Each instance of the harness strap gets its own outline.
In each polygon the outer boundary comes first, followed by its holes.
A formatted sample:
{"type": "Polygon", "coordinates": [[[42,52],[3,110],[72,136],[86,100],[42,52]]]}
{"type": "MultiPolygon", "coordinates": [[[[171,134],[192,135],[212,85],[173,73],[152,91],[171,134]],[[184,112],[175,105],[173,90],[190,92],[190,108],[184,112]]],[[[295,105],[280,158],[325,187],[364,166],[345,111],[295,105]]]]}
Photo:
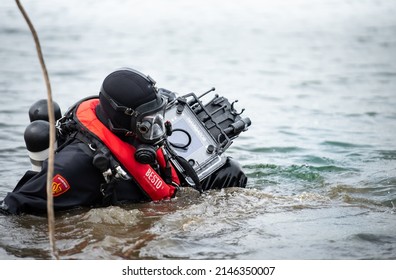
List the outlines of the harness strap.
{"type": "Polygon", "coordinates": [[[79,140],[83,143],[83,150],[90,156],[92,156],[92,162],[95,167],[99,169],[103,176],[106,181],[100,185],[100,192],[103,194],[102,205],[103,206],[117,205],[117,199],[115,189],[115,183],[121,178],[125,180],[129,180],[131,179],[124,170],[120,170],[119,165],[104,144],[96,140],[95,138],[81,132],[77,132],[74,137],[79,140]],[[121,172],[122,176],[118,174],[121,172]]]}

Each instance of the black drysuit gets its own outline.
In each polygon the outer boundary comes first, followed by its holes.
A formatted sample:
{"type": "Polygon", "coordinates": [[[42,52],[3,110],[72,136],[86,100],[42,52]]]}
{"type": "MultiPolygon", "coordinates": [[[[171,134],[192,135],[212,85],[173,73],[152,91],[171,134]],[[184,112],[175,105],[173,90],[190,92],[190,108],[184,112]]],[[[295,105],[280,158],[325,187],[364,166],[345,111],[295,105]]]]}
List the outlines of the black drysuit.
{"type": "MultiPolygon", "coordinates": [[[[120,204],[128,202],[139,202],[150,201],[150,199],[138,185],[134,180],[117,180],[112,185],[112,194],[111,201],[105,201],[105,197],[101,190],[101,186],[105,180],[98,168],[93,165],[93,154],[85,143],[76,138],[55,154],[54,169],[54,174],[60,174],[67,182],[70,187],[69,190],[61,195],[54,197],[54,207],[55,211],[64,210],[80,207],[101,207],[113,204],[120,204]]],[[[46,198],[47,163],[45,161],[41,172],[27,171],[18,183],[14,190],[6,195],[0,206],[0,211],[4,214],[15,214],[26,213],[37,214],[46,212],[47,203],[46,198]]],[[[201,184],[203,190],[231,187],[245,187],[247,179],[238,163],[230,158],[227,158],[225,165],[220,169],[204,180],[201,184]]]]}

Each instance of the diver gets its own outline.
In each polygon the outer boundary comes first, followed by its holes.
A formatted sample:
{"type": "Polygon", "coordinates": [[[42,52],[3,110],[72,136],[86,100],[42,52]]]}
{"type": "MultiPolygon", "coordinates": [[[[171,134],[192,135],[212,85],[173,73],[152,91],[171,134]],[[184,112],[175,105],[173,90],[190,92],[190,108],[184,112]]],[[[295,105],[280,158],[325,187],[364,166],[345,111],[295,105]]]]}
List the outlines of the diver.
{"type": "MultiPolygon", "coordinates": [[[[58,121],[57,146],[54,163],[54,173],[52,184],[54,210],[59,211],[82,207],[103,207],[122,204],[165,200],[175,197],[179,189],[188,185],[183,174],[178,171],[170,160],[170,155],[164,147],[165,139],[168,131],[165,119],[165,108],[171,97],[160,93],[152,78],[130,68],[121,68],[111,73],[104,79],[98,96],[88,97],[76,103],[58,121]]],[[[8,193],[0,204],[0,212],[4,214],[45,214],[47,208],[46,193],[46,178],[48,163],[45,159],[38,170],[28,170],[19,181],[13,191],[8,193]]],[[[247,179],[239,164],[228,156],[225,165],[195,186],[199,192],[215,188],[246,187],[247,179]]]]}

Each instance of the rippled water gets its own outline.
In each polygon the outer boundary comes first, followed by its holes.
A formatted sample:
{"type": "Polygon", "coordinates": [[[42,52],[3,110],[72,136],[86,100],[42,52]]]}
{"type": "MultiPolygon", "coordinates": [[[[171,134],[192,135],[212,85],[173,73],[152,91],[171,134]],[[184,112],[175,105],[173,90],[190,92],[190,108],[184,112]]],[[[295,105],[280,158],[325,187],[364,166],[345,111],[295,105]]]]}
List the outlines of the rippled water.
{"type": "MultiPolygon", "coordinates": [[[[70,259],[396,259],[396,140],[396,2],[385,0],[295,0],[268,1],[248,0],[243,2],[219,0],[209,1],[96,1],[58,0],[52,1],[22,1],[39,34],[52,85],[54,98],[64,110],[80,98],[97,93],[103,79],[110,71],[122,66],[130,66],[149,74],[157,80],[158,85],[183,94],[193,91],[200,94],[215,85],[217,93],[239,100],[238,105],[245,108],[253,123],[249,130],[241,135],[227,152],[239,160],[249,177],[248,188],[211,191],[200,197],[187,188],[173,201],[78,211],[56,214],[56,242],[61,258],[70,259]]],[[[23,139],[23,132],[28,122],[28,108],[35,101],[45,97],[45,87],[31,35],[13,0],[0,3],[0,88],[2,100],[0,107],[0,198],[12,189],[30,165],[23,139]]],[[[48,239],[46,218],[24,215],[17,217],[0,216],[0,259],[51,259],[48,239]]]]}

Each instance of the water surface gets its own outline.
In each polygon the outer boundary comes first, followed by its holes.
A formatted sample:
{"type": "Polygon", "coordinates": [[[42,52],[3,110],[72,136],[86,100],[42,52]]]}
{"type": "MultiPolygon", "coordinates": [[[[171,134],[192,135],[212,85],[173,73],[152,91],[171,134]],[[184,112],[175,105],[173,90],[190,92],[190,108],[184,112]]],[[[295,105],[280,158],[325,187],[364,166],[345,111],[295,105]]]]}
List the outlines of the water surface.
{"type": "MultiPolygon", "coordinates": [[[[56,0],[50,2],[38,0],[23,2],[39,34],[55,98],[64,111],[80,98],[97,93],[105,76],[116,68],[129,66],[151,75],[160,86],[183,94],[191,92],[202,93],[214,86],[218,93],[238,102],[252,120],[252,126],[238,138],[227,152],[241,163],[249,178],[248,188],[210,191],[201,197],[187,188],[172,201],[58,213],[56,219],[56,242],[61,258],[68,259],[396,259],[395,214],[396,192],[396,22],[396,2],[385,0],[324,0],[268,1],[248,0],[243,2],[219,0],[211,1],[98,1],[56,0]]],[[[0,197],[11,191],[30,165],[22,134],[28,122],[28,109],[33,102],[46,97],[46,91],[31,35],[13,0],[0,3],[0,88],[2,100],[0,107],[0,197]]],[[[0,216],[0,259],[50,259],[46,218],[23,215],[18,217],[0,216]]]]}

